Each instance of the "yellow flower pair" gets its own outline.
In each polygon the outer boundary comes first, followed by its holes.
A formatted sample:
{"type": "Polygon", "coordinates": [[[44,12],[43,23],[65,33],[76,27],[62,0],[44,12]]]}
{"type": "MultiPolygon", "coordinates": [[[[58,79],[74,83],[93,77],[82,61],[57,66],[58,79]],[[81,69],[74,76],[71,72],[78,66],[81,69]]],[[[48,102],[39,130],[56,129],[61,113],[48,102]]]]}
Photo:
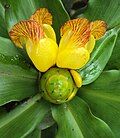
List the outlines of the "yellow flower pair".
{"type": "Polygon", "coordinates": [[[55,65],[58,67],[63,68],[67,68],[71,70],[71,74],[72,74],[75,81],[78,82],[76,85],[80,88],[80,82],[79,84],[80,79],[77,81],[75,79],[78,74],[74,71],[74,69],[78,69],[84,66],[88,61],[90,57],[90,53],[91,53],[95,45],[95,41],[102,37],[106,31],[106,23],[103,21],[98,20],[93,22],[89,22],[88,20],[84,18],[80,18],[67,21],[61,28],[60,30],[61,34],[61,39],[59,44],[59,48],[56,42],[56,36],[54,31],[52,27],[51,28],[52,22],[52,17],[51,15],[46,8],[40,8],[31,16],[29,20],[21,21],[15,25],[13,27],[9,33],[11,38],[15,44],[17,46],[21,48],[25,47],[28,54],[30,58],[35,66],[39,71],[44,72],[48,70],[51,67],[55,65]]]}

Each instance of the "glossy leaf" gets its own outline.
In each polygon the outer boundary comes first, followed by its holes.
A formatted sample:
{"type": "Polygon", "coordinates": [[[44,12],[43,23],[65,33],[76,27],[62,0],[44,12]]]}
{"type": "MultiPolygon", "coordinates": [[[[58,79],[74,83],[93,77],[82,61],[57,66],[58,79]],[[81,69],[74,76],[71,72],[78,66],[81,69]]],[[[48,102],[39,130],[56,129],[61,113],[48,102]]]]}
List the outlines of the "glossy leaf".
{"type": "Polygon", "coordinates": [[[58,125],[58,132],[56,136],[56,138],[85,138],[111,138],[113,137],[111,129],[108,126],[108,125],[101,120],[94,116],[91,112],[87,104],[82,100],[78,97],[75,97],[73,100],[65,104],[54,106],[53,105],[52,112],[53,116],[56,121],[58,125]]]}
{"type": "Polygon", "coordinates": [[[6,9],[6,16],[5,14],[6,18],[7,26],[8,30],[10,30],[12,26],[21,20],[28,19],[29,19],[31,15],[35,12],[35,10],[41,7],[45,7],[48,8],[51,13],[52,13],[53,17],[53,26],[56,32],[58,38],[59,36],[59,31],[60,27],[63,23],[69,19],[69,17],[67,13],[64,8],[62,3],[61,0],[56,0],[58,1],[54,0],[51,1],[47,0],[24,0],[26,1],[20,0],[15,1],[13,0],[7,0],[6,2],[9,6],[10,4],[10,8],[6,9]]]}
{"type": "Polygon", "coordinates": [[[83,85],[86,85],[93,82],[96,78],[97,79],[103,70],[109,59],[112,53],[113,49],[115,45],[116,40],[118,31],[120,29],[116,28],[115,29],[108,31],[104,37],[99,41],[97,42],[94,50],[91,56],[90,60],[83,68],[79,70],[79,72],[81,75],[83,79],[83,85]]]}
{"type": "Polygon", "coordinates": [[[30,65],[26,63],[27,61],[23,56],[17,49],[12,43],[10,40],[0,37],[0,105],[2,105],[11,101],[16,101],[21,100],[30,96],[35,95],[36,92],[38,92],[36,85],[36,82],[38,74],[36,70],[33,69],[30,65]]]}
{"type": "Polygon", "coordinates": [[[0,120],[0,137],[3,138],[11,137],[12,138],[17,138],[24,137],[34,130],[36,126],[40,123],[46,113],[48,112],[49,108],[49,107],[47,103],[43,101],[37,102],[40,99],[40,95],[36,95],[36,96],[21,105],[20,105],[13,110],[11,111],[2,118],[0,120]]]}
{"type": "Polygon", "coordinates": [[[118,35],[115,46],[113,50],[113,52],[108,63],[107,62],[106,68],[107,70],[114,69],[120,69],[120,53],[119,55],[120,51],[120,31],[119,31],[118,35]]]}
{"type": "Polygon", "coordinates": [[[8,37],[8,35],[5,22],[5,12],[4,8],[0,2],[0,36],[7,37],[8,37]]]}
{"type": "Polygon", "coordinates": [[[95,115],[105,121],[110,127],[114,133],[116,137],[117,138],[119,138],[120,136],[120,100],[120,71],[116,70],[110,70],[112,71],[107,71],[102,73],[100,77],[93,83],[87,86],[85,86],[81,87],[78,93],[78,95],[82,98],[89,104],[90,108],[95,115]]]}
{"type": "Polygon", "coordinates": [[[104,0],[106,1],[100,0],[89,0],[87,9],[86,10],[83,15],[84,16],[90,20],[92,20],[93,21],[98,19],[103,20],[108,24],[108,27],[109,29],[114,27],[120,25],[120,8],[119,4],[120,6],[120,1],[118,0],[104,0]]]}

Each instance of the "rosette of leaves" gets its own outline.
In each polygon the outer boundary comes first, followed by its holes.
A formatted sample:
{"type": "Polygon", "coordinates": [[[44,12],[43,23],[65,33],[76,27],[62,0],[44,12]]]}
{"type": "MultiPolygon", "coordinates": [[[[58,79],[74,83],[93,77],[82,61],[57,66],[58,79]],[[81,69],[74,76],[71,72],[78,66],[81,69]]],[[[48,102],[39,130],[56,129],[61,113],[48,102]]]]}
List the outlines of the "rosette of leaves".
{"type": "Polygon", "coordinates": [[[33,65],[29,59],[26,53],[15,47],[9,37],[8,33],[12,26],[21,20],[30,18],[28,17],[35,12],[35,10],[41,7],[46,7],[52,14],[54,19],[53,26],[56,32],[58,41],[59,39],[59,30],[62,24],[70,18],[63,5],[60,0],[21,0],[0,0],[0,138],[18,138],[22,137],[31,138],[45,138],[49,137],[66,138],[113,138],[113,137],[120,138],[120,132],[119,130],[120,126],[120,70],[120,61],[119,63],[120,55],[120,47],[119,49],[120,41],[120,0],[108,0],[104,1],[98,0],[89,0],[88,5],[83,14],[77,15],[88,18],[90,21],[100,19],[105,21],[108,25],[108,29],[105,36],[97,42],[89,62],[84,67],[77,71],[82,75],[83,85],[78,91],[76,96],[71,101],[58,105],[52,104],[42,99],[38,89],[38,80],[41,74],[33,65]]]}

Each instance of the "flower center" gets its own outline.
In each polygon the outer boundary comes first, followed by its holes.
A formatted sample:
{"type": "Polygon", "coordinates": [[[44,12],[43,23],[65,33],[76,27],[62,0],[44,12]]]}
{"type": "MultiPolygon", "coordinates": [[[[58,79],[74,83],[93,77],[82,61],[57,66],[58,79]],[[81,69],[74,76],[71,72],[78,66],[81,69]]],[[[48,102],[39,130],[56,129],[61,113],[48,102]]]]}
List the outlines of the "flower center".
{"type": "Polygon", "coordinates": [[[77,91],[77,88],[71,76],[70,72],[66,69],[54,68],[49,69],[45,74],[44,73],[40,81],[40,90],[41,90],[43,94],[43,98],[53,103],[58,104],[66,102],[72,99],[75,95],[77,91]]]}
{"type": "Polygon", "coordinates": [[[56,99],[57,98],[59,98],[60,100],[60,98],[65,96],[66,95],[66,91],[68,86],[68,83],[65,76],[61,75],[57,76],[59,75],[55,75],[51,76],[48,80],[46,84],[47,91],[51,92],[50,93],[51,96],[52,94],[52,97],[56,99]]]}

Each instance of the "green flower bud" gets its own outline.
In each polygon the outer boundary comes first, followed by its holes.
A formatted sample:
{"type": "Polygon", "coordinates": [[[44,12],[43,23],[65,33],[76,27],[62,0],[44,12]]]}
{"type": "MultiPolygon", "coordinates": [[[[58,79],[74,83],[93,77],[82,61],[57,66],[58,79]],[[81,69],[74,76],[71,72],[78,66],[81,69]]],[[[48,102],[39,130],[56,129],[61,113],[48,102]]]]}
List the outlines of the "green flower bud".
{"type": "Polygon", "coordinates": [[[40,90],[43,94],[43,98],[50,102],[57,104],[63,103],[68,101],[72,99],[75,95],[78,89],[75,84],[70,73],[67,69],[53,68],[49,69],[45,74],[44,73],[40,80],[40,90]]]}

